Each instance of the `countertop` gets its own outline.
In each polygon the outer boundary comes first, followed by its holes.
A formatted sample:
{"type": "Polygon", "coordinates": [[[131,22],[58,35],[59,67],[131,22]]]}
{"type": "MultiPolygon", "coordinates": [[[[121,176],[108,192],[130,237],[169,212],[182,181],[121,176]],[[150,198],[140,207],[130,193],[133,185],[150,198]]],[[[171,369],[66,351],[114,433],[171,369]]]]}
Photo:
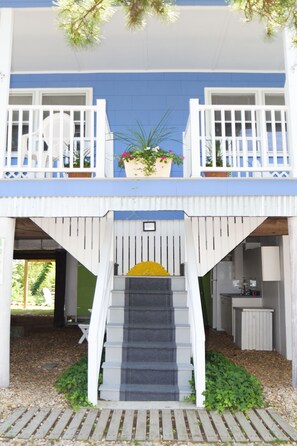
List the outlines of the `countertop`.
{"type": "Polygon", "coordinates": [[[263,296],[259,295],[254,296],[252,295],[244,295],[237,293],[222,293],[219,295],[223,297],[238,298],[260,298],[263,296]]]}

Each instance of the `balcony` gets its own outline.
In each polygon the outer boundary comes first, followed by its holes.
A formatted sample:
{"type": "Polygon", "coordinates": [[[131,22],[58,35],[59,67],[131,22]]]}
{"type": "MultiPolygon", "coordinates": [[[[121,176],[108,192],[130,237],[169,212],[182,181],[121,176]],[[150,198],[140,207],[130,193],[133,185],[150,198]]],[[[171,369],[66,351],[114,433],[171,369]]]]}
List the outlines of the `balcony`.
{"type": "Polygon", "coordinates": [[[197,178],[211,175],[227,173],[227,176],[234,178],[284,178],[289,176],[291,169],[288,146],[286,116],[287,110],[285,106],[246,106],[202,105],[193,98],[190,102],[190,113],[184,137],[184,176],[197,178]]]}
{"type": "MultiPolygon", "coordinates": [[[[68,178],[74,173],[88,173],[91,178],[113,178],[113,163],[114,157],[113,138],[106,113],[106,105],[104,100],[99,100],[95,106],[9,106],[7,111],[6,142],[6,150],[2,154],[0,177],[4,179],[51,179],[68,178]]],[[[184,160],[184,178],[206,178],[209,171],[213,176],[217,173],[225,174],[227,178],[249,179],[262,178],[284,178],[289,176],[291,171],[287,139],[286,106],[232,106],[202,105],[193,98],[190,102],[190,113],[183,140],[184,160]]]]}

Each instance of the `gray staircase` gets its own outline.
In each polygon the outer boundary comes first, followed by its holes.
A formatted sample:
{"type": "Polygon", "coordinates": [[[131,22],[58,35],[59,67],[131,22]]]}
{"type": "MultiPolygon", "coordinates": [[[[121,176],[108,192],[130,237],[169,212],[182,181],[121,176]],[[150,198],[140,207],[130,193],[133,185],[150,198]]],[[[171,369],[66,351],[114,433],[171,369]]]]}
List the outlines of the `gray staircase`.
{"type": "Polygon", "coordinates": [[[100,387],[100,398],[105,400],[122,401],[174,401],[183,400],[190,392],[189,382],[192,372],[192,367],[190,363],[191,351],[186,293],[184,289],[184,278],[126,277],[115,277],[114,288],[107,326],[107,340],[105,344],[105,362],[103,366],[103,383],[100,387]]]}

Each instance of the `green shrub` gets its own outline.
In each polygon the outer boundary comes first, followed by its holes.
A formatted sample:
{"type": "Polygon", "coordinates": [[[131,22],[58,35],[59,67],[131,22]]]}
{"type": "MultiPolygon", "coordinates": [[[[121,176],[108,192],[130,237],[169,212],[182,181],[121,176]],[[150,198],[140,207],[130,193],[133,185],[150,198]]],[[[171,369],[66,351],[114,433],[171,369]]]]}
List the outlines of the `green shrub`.
{"type": "Polygon", "coordinates": [[[75,410],[82,406],[85,407],[90,407],[91,405],[87,398],[87,357],[83,356],[80,360],[69,367],[61,374],[55,383],[55,387],[59,393],[64,393],[66,398],[69,402],[71,406],[75,410]]]}
{"type": "MultiPolygon", "coordinates": [[[[262,407],[264,403],[263,393],[261,384],[254,376],[250,374],[243,368],[235,364],[218,352],[211,351],[206,353],[206,389],[204,393],[205,399],[205,408],[221,412],[227,409],[234,411],[245,411],[251,408],[262,407]]],[[[195,402],[195,386],[194,377],[190,382],[192,389],[192,393],[188,400],[195,402]]]]}

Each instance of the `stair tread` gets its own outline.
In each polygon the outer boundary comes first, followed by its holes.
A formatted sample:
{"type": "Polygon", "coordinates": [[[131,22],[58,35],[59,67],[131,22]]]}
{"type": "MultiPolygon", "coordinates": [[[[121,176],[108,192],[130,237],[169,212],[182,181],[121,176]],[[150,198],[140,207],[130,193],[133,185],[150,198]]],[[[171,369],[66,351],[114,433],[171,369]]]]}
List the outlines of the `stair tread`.
{"type": "MultiPolygon", "coordinates": [[[[136,328],[155,329],[164,329],[168,330],[168,326],[164,326],[164,324],[145,324],[141,323],[143,324],[125,324],[125,328],[136,328]]],[[[171,326],[174,330],[174,327],[178,327],[187,328],[191,326],[188,324],[182,324],[172,323],[171,326]]],[[[107,323],[107,326],[114,327],[123,327],[123,323],[107,323]]]]}
{"type": "Polygon", "coordinates": [[[157,370],[180,370],[184,369],[188,370],[192,370],[193,368],[192,364],[188,363],[164,362],[104,362],[102,366],[104,368],[121,368],[136,369],[143,370],[141,369],[150,370],[150,369],[157,370]]]}
{"type": "Polygon", "coordinates": [[[105,347],[120,347],[141,348],[171,348],[173,347],[178,348],[190,348],[192,344],[188,343],[164,342],[142,342],[132,341],[116,342],[108,341],[105,343],[105,347]]]}
{"type": "Polygon", "coordinates": [[[171,392],[173,388],[177,391],[188,391],[190,390],[190,386],[185,385],[159,384],[101,384],[99,389],[101,390],[114,389],[118,389],[119,387],[122,389],[130,390],[140,392],[156,391],[157,390],[164,392],[169,391],[171,392]]]}
{"type": "Polygon", "coordinates": [[[169,307],[163,306],[136,306],[128,305],[122,306],[116,305],[112,305],[108,308],[111,309],[117,309],[145,311],[166,311],[183,310],[187,310],[188,312],[188,307],[180,306],[167,306],[169,307]]]}

